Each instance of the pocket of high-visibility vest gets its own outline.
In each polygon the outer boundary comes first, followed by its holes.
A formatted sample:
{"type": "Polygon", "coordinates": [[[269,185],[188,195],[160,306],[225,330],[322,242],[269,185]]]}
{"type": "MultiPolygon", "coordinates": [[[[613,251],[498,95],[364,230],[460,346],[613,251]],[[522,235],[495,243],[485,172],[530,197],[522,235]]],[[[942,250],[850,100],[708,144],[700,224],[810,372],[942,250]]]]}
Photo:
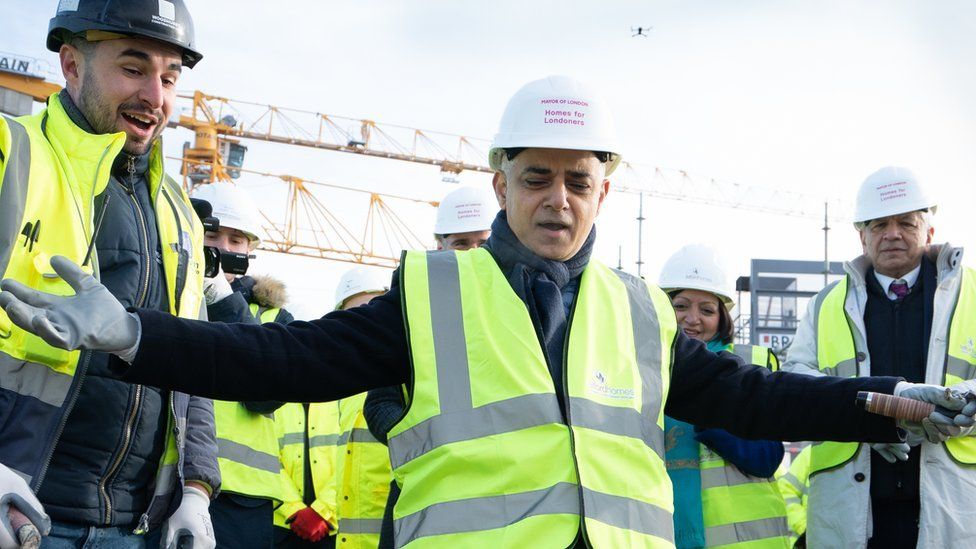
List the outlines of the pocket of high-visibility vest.
{"type": "MultiPolygon", "coordinates": [[[[56,348],[49,345],[36,335],[24,331],[22,346],[25,360],[32,362],[44,364],[57,371],[72,375],[77,364],[72,355],[77,353],[56,348]]],[[[73,295],[73,291],[53,270],[50,265],[50,257],[45,252],[38,252],[34,257],[32,262],[34,267],[27,282],[30,287],[42,292],[60,295],[73,295]]]]}

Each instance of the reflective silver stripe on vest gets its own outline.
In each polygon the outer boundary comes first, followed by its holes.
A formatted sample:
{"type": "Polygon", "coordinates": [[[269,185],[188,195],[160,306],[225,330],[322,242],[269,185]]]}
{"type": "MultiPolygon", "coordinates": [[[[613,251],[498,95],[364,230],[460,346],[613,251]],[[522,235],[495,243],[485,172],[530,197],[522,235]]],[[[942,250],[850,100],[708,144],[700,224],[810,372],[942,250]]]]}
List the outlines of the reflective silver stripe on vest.
{"type": "Polygon", "coordinates": [[[801,504],[801,502],[800,498],[793,496],[788,496],[784,498],[784,502],[788,505],[797,505],[801,504]]]}
{"type": "Polygon", "coordinates": [[[784,475],[781,478],[785,479],[795,488],[801,493],[806,493],[807,489],[805,485],[801,483],[797,477],[790,472],[789,472],[784,475]]]}
{"type": "Polygon", "coordinates": [[[579,495],[577,485],[569,483],[559,483],[547,489],[515,494],[474,498],[438,503],[394,521],[395,538],[397,546],[402,546],[422,537],[456,533],[490,530],[505,527],[532,516],[556,514],[579,515],[578,499],[579,495]]]}
{"type": "Polygon", "coordinates": [[[300,432],[294,432],[290,433],[286,433],[278,439],[279,443],[279,446],[285,446],[295,444],[304,444],[304,434],[300,432]]]}
{"type": "Polygon", "coordinates": [[[448,416],[440,415],[432,417],[391,438],[389,447],[392,467],[395,469],[441,446],[448,444],[555,423],[562,423],[556,395],[549,393],[524,395],[462,411],[457,411],[448,416]]]}
{"type": "Polygon", "coordinates": [[[820,371],[827,375],[847,378],[850,377],[855,377],[857,374],[857,360],[853,358],[842,362],[833,367],[820,368],[820,371]]]}
{"type": "Polygon", "coordinates": [[[634,499],[597,492],[584,487],[583,491],[584,507],[586,511],[586,518],[598,521],[614,527],[651,535],[671,541],[675,538],[672,514],[666,510],[652,504],[634,499]]]}
{"type": "Polygon", "coordinates": [[[953,356],[949,355],[947,359],[946,372],[947,374],[956,376],[964,380],[968,380],[976,378],[976,366],[966,361],[953,356]]]}
{"type": "Polygon", "coordinates": [[[251,468],[276,474],[280,472],[281,464],[278,456],[265,453],[228,439],[222,438],[217,438],[218,450],[218,457],[244,465],[251,468]]]}
{"type": "Polygon", "coordinates": [[[345,445],[351,442],[356,443],[380,443],[367,428],[354,428],[349,431],[344,432],[339,436],[337,444],[340,446],[345,445]]]}
{"type": "Polygon", "coordinates": [[[726,486],[734,486],[752,483],[765,483],[770,482],[769,479],[751,476],[741,472],[738,468],[730,464],[723,467],[709,468],[702,468],[700,472],[701,474],[701,485],[703,490],[712,488],[716,488],[726,486]]]}
{"type": "Polygon", "coordinates": [[[705,534],[707,546],[716,546],[753,541],[790,535],[788,522],[786,517],[776,517],[766,519],[728,524],[706,528],[705,534]]]}
{"type": "Polygon", "coordinates": [[[580,397],[570,397],[570,403],[573,413],[572,420],[574,427],[582,427],[616,435],[640,439],[663,460],[665,456],[664,445],[664,435],[662,430],[655,421],[649,421],[633,408],[610,406],[598,403],[580,397]]]}
{"type": "Polygon", "coordinates": [[[346,534],[381,534],[382,519],[365,519],[341,518],[338,533],[339,535],[346,534]]]}
{"type": "MultiPolygon", "coordinates": [[[[664,398],[662,384],[662,368],[653,366],[660,362],[662,354],[659,319],[645,283],[640,279],[619,271],[613,271],[625,285],[630,308],[637,365],[642,382],[642,396],[641,413],[639,419],[642,425],[630,425],[630,429],[642,432],[649,429],[648,425],[654,425],[653,435],[656,439],[656,443],[649,444],[660,456],[664,456],[664,437],[663,430],[656,426],[664,398]]],[[[666,368],[671,365],[661,365],[666,368]]]]}
{"type": "Polygon", "coordinates": [[[454,251],[427,254],[428,278],[433,340],[439,397],[440,410],[442,414],[472,409],[470,386],[469,371],[461,301],[461,295],[457,259],[454,251]]]}
{"type": "Polygon", "coordinates": [[[309,442],[309,447],[312,448],[330,446],[334,446],[338,440],[338,434],[329,434],[327,435],[317,435],[310,437],[309,442]]]}
{"type": "Polygon", "coordinates": [[[743,345],[737,344],[733,346],[732,353],[737,356],[743,360],[745,364],[753,364],[753,345],[743,345]]]}
{"type": "Polygon", "coordinates": [[[17,359],[5,353],[0,352],[0,387],[23,396],[33,397],[46,404],[56,407],[61,407],[70,389],[73,377],[56,371],[45,365],[17,359]]]}
{"type": "Polygon", "coordinates": [[[12,139],[11,148],[5,155],[3,181],[0,187],[0,235],[9,235],[15,237],[9,240],[5,239],[0,240],[0,277],[6,272],[12,252],[12,248],[18,243],[27,199],[31,161],[29,136],[25,127],[11,118],[4,116],[12,139]]]}

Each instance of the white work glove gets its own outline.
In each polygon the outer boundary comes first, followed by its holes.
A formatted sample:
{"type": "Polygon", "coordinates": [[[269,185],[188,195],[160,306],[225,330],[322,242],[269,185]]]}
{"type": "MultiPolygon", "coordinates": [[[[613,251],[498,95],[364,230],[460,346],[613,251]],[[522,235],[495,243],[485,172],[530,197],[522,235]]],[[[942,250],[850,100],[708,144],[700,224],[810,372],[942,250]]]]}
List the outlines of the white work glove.
{"type": "Polygon", "coordinates": [[[895,463],[898,461],[907,461],[909,457],[910,445],[906,443],[871,443],[870,447],[889,463],[895,463]]]}
{"type": "Polygon", "coordinates": [[[189,547],[193,549],[215,549],[216,541],[209,511],[210,498],[203,490],[190,486],[184,486],[182,502],[172,516],[165,522],[161,539],[161,549],[180,549],[180,540],[187,539],[192,543],[181,547],[189,547]]]}
{"type": "Polygon", "coordinates": [[[19,549],[21,546],[15,530],[11,525],[8,513],[11,506],[15,508],[28,518],[38,530],[43,537],[50,533],[51,523],[50,519],[24,479],[5,466],[0,465],[0,549],[19,549]]]}
{"type": "Polygon", "coordinates": [[[206,304],[209,306],[219,302],[234,293],[221,268],[213,278],[205,278],[203,284],[203,292],[206,304]]]}
{"type": "Polygon", "coordinates": [[[75,296],[60,296],[34,290],[15,280],[5,278],[0,284],[0,305],[13,323],[25,330],[37,335],[50,345],[66,350],[87,349],[118,353],[127,351],[138,345],[140,328],[138,319],[126,311],[120,302],[101,284],[66,257],[56,256],[51,259],[51,267],[75,292],[75,296]]]}
{"type": "Polygon", "coordinates": [[[930,403],[936,405],[937,409],[919,423],[905,421],[901,422],[902,427],[917,436],[921,435],[931,443],[940,443],[952,437],[962,436],[965,428],[973,426],[973,413],[976,413],[976,406],[968,406],[967,397],[958,392],[952,392],[947,396],[945,387],[933,385],[899,382],[896,386],[894,395],[930,403]]]}

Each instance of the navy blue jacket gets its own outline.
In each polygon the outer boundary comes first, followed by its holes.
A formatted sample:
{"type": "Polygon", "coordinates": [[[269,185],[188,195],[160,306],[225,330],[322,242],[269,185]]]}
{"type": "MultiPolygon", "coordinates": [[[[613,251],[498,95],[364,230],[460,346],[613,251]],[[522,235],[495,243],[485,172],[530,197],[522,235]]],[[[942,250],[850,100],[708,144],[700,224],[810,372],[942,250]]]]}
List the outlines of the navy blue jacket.
{"type": "MultiPolygon", "coordinates": [[[[151,310],[136,310],[142,324],[142,338],[132,366],[116,359],[112,367],[122,379],[224,400],[331,401],[361,393],[369,389],[407,383],[411,374],[398,282],[395,275],[390,292],[361,307],[330,313],[315,321],[256,325],[209,323],[181,319],[151,310]]],[[[701,427],[721,427],[740,437],[782,440],[820,440],[888,442],[901,440],[893,420],[866,413],[854,406],[857,391],[892,393],[899,378],[879,377],[846,379],[809,377],[745,365],[730,353],[711,354],[703,344],[679,333],[674,343],[672,377],[665,413],[701,427]]]]}

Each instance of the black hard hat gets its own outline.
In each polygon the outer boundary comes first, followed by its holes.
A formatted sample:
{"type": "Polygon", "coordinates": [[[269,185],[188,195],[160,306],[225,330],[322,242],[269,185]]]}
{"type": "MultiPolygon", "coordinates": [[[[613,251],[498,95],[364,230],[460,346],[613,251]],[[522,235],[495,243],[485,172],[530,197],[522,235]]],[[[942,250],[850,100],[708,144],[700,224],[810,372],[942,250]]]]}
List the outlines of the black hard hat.
{"type": "Polygon", "coordinates": [[[153,39],[179,47],[183,52],[182,65],[192,68],[203,56],[195,48],[193,22],[183,0],[60,0],[56,14],[50,21],[47,42],[48,49],[57,53],[69,33],[78,34],[94,30],[153,39]]]}

